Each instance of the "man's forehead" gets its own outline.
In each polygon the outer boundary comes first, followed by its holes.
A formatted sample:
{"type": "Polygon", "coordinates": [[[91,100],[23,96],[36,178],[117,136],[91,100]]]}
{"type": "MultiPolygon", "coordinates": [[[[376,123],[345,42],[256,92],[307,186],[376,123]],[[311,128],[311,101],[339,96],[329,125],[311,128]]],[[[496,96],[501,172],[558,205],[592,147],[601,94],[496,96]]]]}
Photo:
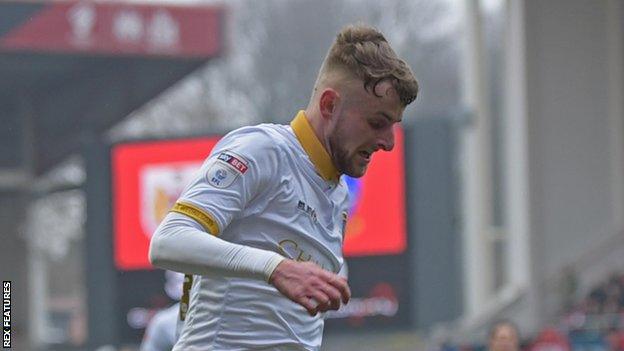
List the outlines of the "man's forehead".
{"type": "Polygon", "coordinates": [[[385,79],[374,83],[375,85],[373,87],[375,95],[383,97],[386,96],[399,98],[398,92],[390,80],[391,79],[385,79]]]}
{"type": "Polygon", "coordinates": [[[403,113],[405,108],[401,102],[397,91],[390,81],[386,80],[380,82],[375,87],[375,95],[378,100],[378,105],[379,113],[393,122],[401,122],[403,113]]]}
{"type": "Polygon", "coordinates": [[[342,82],[343,92],[347,93],[348,99],[353,104],[359,105],[361,107],[365,107],[375,114],[381,114],[383,111],[383,117],[387,116],[394,122],[400,122],[405,108],[401,102],[398,93],[389,79],[376,82],[372,82],[369,86],[365,86],[363,81],[359,79],[350,79],[342,82]]]}

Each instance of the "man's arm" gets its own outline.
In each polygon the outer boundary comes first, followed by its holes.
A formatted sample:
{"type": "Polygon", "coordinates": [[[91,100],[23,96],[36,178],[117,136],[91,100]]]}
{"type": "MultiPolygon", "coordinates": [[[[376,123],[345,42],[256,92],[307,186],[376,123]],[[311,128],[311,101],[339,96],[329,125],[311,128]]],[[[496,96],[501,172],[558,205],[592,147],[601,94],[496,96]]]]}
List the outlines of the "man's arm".
{"type": "Polygon", "coordinates": [[[276,287],[280,292],[293,301],[301,305],[312,315],[332,309],[337,311],[342,302],[347,303],[350,298],[350,292],[346,279],[323,269],[313,263],[308,262],[304,263],[286,259],[277,253],[228,242],[205,232],[199,224],[190,218],[178,213],[169,213],[152,237],[149,254],[152,264],[161,268],[186,273],[203,275],[216,273],[232,276],[263,279],[276,287]]]}
{"type": "Polygon", "coordinates": [[[197,222],[184,215],[176,213],[169,213],[158,228],[152,237],[149,254],[151,264],[161,268],[186,273],[202,275],[213,274],[219,274],[268,280],[277,266],[284,258],[279,254],[269,251],[228,242],[205,232],[197,222]]]}

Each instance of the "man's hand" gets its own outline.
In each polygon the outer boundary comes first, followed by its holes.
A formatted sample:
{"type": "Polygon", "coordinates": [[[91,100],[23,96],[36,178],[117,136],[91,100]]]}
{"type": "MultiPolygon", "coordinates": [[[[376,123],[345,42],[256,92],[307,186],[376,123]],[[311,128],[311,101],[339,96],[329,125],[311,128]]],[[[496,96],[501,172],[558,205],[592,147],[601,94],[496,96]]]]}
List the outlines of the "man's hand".
{"type": "Polygon", "coordinates": [[[298,262],[289,259],[285,259],[277,266],[270,277],[269,282],[277,288],[280,292],[293,301],[303,306],[308,312],[312,316],[319,312],[325,312],[329,310],[338,310],[342,303],[347,304],[351,296],[351,292],[346,279],[323,269],[311,262],[298,262]]]}

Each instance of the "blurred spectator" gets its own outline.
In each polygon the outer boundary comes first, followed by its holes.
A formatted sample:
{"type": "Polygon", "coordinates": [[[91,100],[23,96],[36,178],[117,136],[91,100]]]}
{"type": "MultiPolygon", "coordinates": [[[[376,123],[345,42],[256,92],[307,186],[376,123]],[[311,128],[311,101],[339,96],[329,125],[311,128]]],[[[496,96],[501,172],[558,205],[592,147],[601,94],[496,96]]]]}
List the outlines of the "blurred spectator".
{"type": "Polygon", "coordinates": [[[518,329],[513,322],[505,320],[494,323],[490,329],[488,337],[488,351],[519,351],[519,334],[518,329]]]}
{"type": "Polygon", "coordinates": [[[607,338],[608,351],[624,351],[624,331],[620,330],[619,332],[616,328],[612,328],[607,335],[606,340],[607,338]]]}
{"type": "Polygon", "coordinates": [[[577,275],[575,271],[570,265],[564,268],[560,283],[559,284],[559,291],[561,295],[562,310],[565,311],[569,310],[573,308],[577,298],[578,284],[577,275]]]}
{"type": "MultiPolygon", "coordinates": [[[[140,348],[141,351],[170,351],[177,340],[181,326],[179,315],[180,304],[178,302],[165,309],[161,310],[154,315],[147,326],[140,348]]],[[[170,298],[174,300],[180,300],[182,292],[182,287],[184,276],[183,274],[171,271],[166,271],[165,276],[166,282],[164,287],[165,291],[170,298]]]]}
{"type": "Polygon", "coordinates": [[[520,345],[521,335],[513,322],[505,320],[494,323],[489,331],[487,345],[456,345],[447,341],[438,343],[439,347],[435,350],[446,351],[477,351],[481,350],[498,351],[518,351],[522,349],[530,351],[580,351],[584,350],[603,351],[624,351],[624,273],[614,274],[608,279],[594,287],[580,300],[574,300],[578,288],[573,269],[569,268],[566,272],[567,276],[561,281],[560,290],[564,299],[563,304],[565,308],[557,327],[545,327],[540,333],[530,340],[525,340],[525,347],[520,345]]]}
{"type": "Polygon", "coordinates": [[[569,341],[566,335],[562,334],[560,331],[555,328],[551,327],[546,327],[538,334],[530,348],[531,351],[569,351],[572,349],[569,341]]]}
{"type": "Polygon", "coordinates": [[[595,287],[581,300],[572,306],[568,308],[562,317],[562,325],[568,330],[572,332],[586,330],[592,330],[601,331],[605,336],[610,329],[624,330],[624,274],[614,274],[605,282],[595,287]]]}
{"type": "Polygon", "coordinates": [[[177,339],[178,320],[179,310],[179,303],[176,303],[168,308],[160,311],[154,315],[147,328],[142,342],[140,347],[140,351],[170,351],[173,347],[177,339]]]}

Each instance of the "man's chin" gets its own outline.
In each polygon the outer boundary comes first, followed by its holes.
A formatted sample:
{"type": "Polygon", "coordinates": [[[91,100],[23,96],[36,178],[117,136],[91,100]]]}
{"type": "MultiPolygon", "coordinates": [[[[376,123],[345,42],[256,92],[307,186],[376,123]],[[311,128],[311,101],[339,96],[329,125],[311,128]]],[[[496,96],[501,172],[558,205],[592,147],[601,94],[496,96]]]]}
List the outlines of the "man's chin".
{"type": "Polygon", "coordinates": [[[365,175],[367,168],[368,167],[352,167],[352,168],[342,173],[354,178],[359,178],[365,175]]]}

